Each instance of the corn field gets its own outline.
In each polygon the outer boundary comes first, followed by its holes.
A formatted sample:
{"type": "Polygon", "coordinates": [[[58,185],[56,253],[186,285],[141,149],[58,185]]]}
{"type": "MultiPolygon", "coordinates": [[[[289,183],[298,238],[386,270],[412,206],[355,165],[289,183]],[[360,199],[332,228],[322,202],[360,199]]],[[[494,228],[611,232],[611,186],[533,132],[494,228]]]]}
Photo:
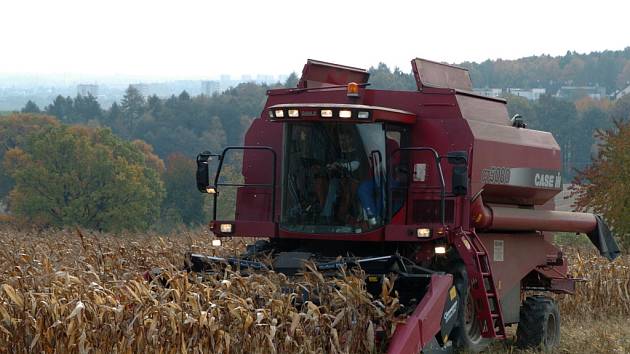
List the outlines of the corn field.
{"type": "MultiPolygon", "coordinates": [[[[0,230],[0,352],[28,352],[114,353],[143,352],[170,353],[360,353],[380,352],[378,334],[391,335],[397,322],[394,314],[399,307],[396,298],[388,296],[393,279],[384,283],[382,299],[368,298],[361,275],[348,274],[332,281],[312,272],[297,281],[272,272],[244,277],[227,270],[220,275],[202,282],[188,277],[181,269],[185,251],[222,254],[238,254],[244,246],[238,241],[230,241],[219,250],[210,246],[210,235],[202,232],[177,234],[172,236],[132,235],[115,236],[82,232],[78,230],[54,232],[21,232],[0,230]],[[157,280],[146,282],[142,274],[154,268],[165,269],[166,288],[157,280]],[[315,289],[319,299],[317,304],[299,299],[302,288],[315,289]]],[[[580,316],[585,311],[601,314],[629,315],[630,258],[626,257],[611,264],[597,259],[591,254],[575,252],[571,257],[575,276],[588,278],[589,282],[579,285],[578,295],[560,299],[563,316],[580,316]]]]}

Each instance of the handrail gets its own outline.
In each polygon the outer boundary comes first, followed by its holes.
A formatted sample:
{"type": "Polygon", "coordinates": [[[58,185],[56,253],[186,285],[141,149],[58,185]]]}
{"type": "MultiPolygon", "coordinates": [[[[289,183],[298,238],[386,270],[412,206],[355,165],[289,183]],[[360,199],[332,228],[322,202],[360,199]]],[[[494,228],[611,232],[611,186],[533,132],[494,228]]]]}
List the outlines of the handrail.
{"type": "MultiPolygon", "coordinates": [[[[275,222],[276,191],[276,178],[277,154],[273,148],[266,146],[229,146],[224,149],[219,157],[219,164],[215,173],[214,184],[215,188],[219,186],[236,187],[266,187],[272,189],[271,212],[271,221],[275,222]],[[219,179],[226,153],[232,150],[262,150],[271,152],[273,165],[272,174],[272,182],[268,184],[244,183],[220,183],[219,179]]],[[[217,216],[217,209],[218,193],[215,192],[213,202],[213,220],[216,220],[217,216]]]]}
{"type": "MultiPolygon", "coordinates": [[[[391,178],[392,157],[401,151],[428,151],[433,154],[440,178],[440,219],[443,226],[445,225],[445,210],[446,188],[443,171],[441,165],[441,158],[437,151],[430,147],[407,147],[403,148],[397,148],[389,156],[387,173],[388,173],[387,180],[389,181],[391,178]]],[[[387,212],[388,220],[391,220],[392,216],[392,189],[387,181],[388,201],[388,208],[387,212]]]]}

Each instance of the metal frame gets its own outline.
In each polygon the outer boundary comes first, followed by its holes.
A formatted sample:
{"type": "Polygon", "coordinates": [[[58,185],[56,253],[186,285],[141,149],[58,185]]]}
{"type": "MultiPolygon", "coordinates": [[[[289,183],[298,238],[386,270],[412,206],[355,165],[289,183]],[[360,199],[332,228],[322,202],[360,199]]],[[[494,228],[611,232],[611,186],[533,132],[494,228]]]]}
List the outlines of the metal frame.
{"type": "MultiPolygon", "coordinates": [[[[391,164],[393,155],[402,151],[427,151],[432,154],[436,163],[440,181],[440,220],[442,225],[445,226],[445,210],[446,188],[444,176],[441,164],[441,157],[436,150],[430,147],[407,147],[403,148],[398,148],[391,153],[387,162],[388,167],[387,172],[387,177],[386,186],[388,195],[387,208],[387,220],[391,220],[392,216],[392,189],[389,185],[389,181],[391,177],[391,164]]],[[[405,189],[409,189],[408,185],[405,189]]]]}
{"type": "Polygon", "coordinates": [[[276,178],[277,158],[277,154],[273,148],[266,146],[229,146],[224,149],[219,157],[219,162],[215,176],[213,186],[217,189],[217,193],[214,194],[213,203],[213,220],[217,220],[218,186],[237,187],[259,187],[270,188],[272,189],[271,210],[271,221],[275,222],[276,190],[276,178]],[[262,150],[271,152],[272,156],[273,169],[272,170],[272,182],[268,184],[246,183],[220,183],[219,179],[226,153],[232,150],[262,150]]]}

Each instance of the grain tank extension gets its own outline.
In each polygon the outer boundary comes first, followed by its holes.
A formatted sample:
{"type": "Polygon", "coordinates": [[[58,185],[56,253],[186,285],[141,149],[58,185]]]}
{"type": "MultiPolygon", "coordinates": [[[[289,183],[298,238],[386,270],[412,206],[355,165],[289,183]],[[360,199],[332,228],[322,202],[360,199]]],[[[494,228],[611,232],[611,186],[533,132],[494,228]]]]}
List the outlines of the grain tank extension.
{"type": "Polygon", "coordinates": [[[517,325],[518,345],[554,347],[559,341],[559,314],[552,298],[536,296],[521,301],[523,292],[573,293],[576,280],[567,275],[567,260],[552,241],[554,231],[586,233],[603,256],[612,260],[620,254],[609,229],[600,217],[592,214],[554,211],[553,198],[562,188],[560,148],[551,133],[528,129],[518,120],[509,120],[505,100],[475,95],[466,69],[415,58],[411,63],[418,90],[406,92],[370,89],[366,70],[308,59],[297,87],[269,90],[266,104],[245,135],[245,146],[230,146],[218,153],[205,151],[198,156],[197,186],[201,192],[213,194],[215,215],[210,227],[217,237],[262,237],[240,257],[223,258],[192,254],[186,262],[190,270],[204,273],[218,264],[230,264],[248,272],[268,268],[258,257],[263,254],[272,256],[274,270],[292,275],[301,273],[306,261],[312,261],[322,273],[333,275],[341,267],[360,267],[367,273],[367,288],[379,297],[381,277],[392,273],[397,275],[395,288],[405,309],[400,315],[405,319],[388,342],[388,353],[449,352],[458,347],[474,351],[483,350],[491,340],[506,338],[506,326],[517,325]],[[521,317],[537,315],[550,319],[548,323],[521,323],[521,317]],[[229,180],[235,166],[228,161],[237,159],[243,179],[229,180]],[[233,209],[226,207],[230,199],[237,200],[233,209]]]}

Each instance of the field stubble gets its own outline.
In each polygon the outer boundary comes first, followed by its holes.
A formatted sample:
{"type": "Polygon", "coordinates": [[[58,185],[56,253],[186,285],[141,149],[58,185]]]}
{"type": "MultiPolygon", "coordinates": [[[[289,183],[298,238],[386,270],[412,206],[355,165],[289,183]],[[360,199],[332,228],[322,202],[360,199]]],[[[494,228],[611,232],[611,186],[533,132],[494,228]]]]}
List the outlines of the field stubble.
{"type": "MultiPolygon", "coordinates": [[[[125,352],[302,353],[353,353],[378,352],[381,348],[374,344],[374,338],[379,329],[391,334],[397,321],[394,314],[398,306],[396,298],[388,295],[388,287],[384,286],[382,299],[370,299],[359,276],[348,275],[332,281],[313,272],[297,282],[275,273],[243,277],[229,271],[209,281],[197,282],[179,270],[186,251],[235,255],[244,247],[239,241],[227,241],[220,250],[210,246],[210,235],[203,232],[184,232],[168,236],[140,235],[115,236],[73,231],[31,233],[0,229],[0,350],[4,352],[62,352],[95,353],[125,352]],[[293,304],[297,295],[282,289],[303,287],[316,288],[321,301],[317,305],[308,301],[298,309],[293,304]],[[166,288],[143,280],[143,273],[155,267],[165,269],[170,286],[166,288]]],[[[561,353],[585,352],[589,353],[630,352],[630,257],[624,256],[611,264],[588,252],[569,251],[573,275],[590,280],[580,284],[576,295],[558,298],[563,318],[561,353]]],[[[492,352],[516,352],[509,342],[493,347],[492,352]]]]}

